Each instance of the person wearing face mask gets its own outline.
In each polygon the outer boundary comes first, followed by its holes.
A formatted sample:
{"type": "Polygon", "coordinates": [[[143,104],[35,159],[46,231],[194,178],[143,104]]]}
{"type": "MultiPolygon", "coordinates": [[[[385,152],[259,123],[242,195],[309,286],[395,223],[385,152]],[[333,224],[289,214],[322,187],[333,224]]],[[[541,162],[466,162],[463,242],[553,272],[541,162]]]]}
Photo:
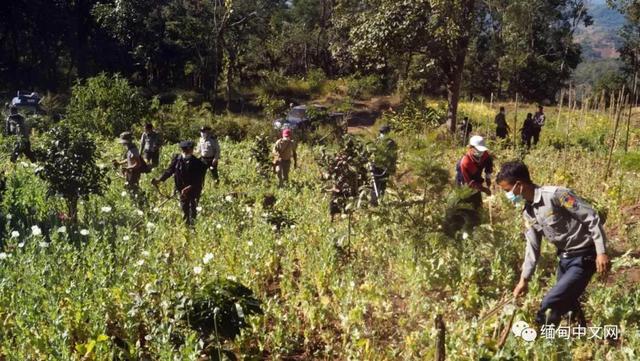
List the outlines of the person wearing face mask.
{"type": "Polygon", "coordinates": [[[482,192],[491,196],[491,175],[493,172],[493,157],[490,153],[484,142],[484,138],[476,135],[470,138],[466,153],[456,164],[456,182],[459,187],[465,186],[472,189],[471,195],[464,198],[460,199],[461,203],[469,204],[471,209],[465,209],[461,211],[464,214],[461,219],[455,217],[446,223],[450,224],[455,224],[462,219],[464,224],[463,228],[469,231],[480,223],[480,211],[482,208],[482,192]]]}
{"type": "Polygon", "coordinates": [[[152,180],[153,185],[163,182],[172,176],[174,177],[175,189],[180,195],[180,203],[184,216],[185,221],[190,227],[194,224],[197,213],[197,207],[201,194],[205,175],[207,170],[207,166],[204,162],[193,155],[194,143],[188,140],[180,142],[181,154],[174,156],[169,166],[161,176],[152,180]]]}
{"type": "Polygon", "coordinates": [[[491,196],[491,176],[493,172],[493,158],[485,144],[484,138],[476,135],[470,138],[466,154],[462,158],[456,165],[456,181],[459,186],[468,186],[476,191],[469,200],[477,210],[482,207],[482,199],[481,192],[491,196]],[[483,171],[485,177],[483,179],[483,171]]]}
{"type": "Polygon", "coordinates": [[[585,326],[586,322],[579,300],[594,273],[606,274],[610,266],[606,248],[607,241],[602,220],[598,213],[591,205],[567,188],[554,186],[538,186],[532,182],[527,166],[519,160],[503,164],[496,180],[498,184],[506,193],[508,199],[515,203],[525,202],[522,214],[527,227],[525,232],[526,240],[525,257],[519,282],[513,292],[515,297],[524,294],[540,258],[541,240],[543,236],[556,246],[559,259],[556,284],[544,297],[535,318],[537,325],[550,324],[558,325],[562,316],[570,311],[581,326],[585,326]]]}

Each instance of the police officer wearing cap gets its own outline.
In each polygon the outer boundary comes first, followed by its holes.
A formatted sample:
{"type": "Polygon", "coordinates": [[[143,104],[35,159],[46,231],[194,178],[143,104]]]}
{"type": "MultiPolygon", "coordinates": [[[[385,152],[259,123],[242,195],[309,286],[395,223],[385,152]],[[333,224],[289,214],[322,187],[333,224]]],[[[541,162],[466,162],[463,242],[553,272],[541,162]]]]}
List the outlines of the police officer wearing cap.
{"type": "Polygon", "coordinates": [[[207,165],[215,182],[219,182],[218,166],[220,155],[220,146],[217,137],[212,132],[211,127],[207,126],[203,126],[200,130],[201,137],[197,149],[197,153],[199,153],[203,162],[207,165]]]}
{"type": "Polygon", "coordinates": [[[30,161],[34,162],[35,158],[32,152],[29,136],[30,136],[24,117],[18,113],[18,108],[14,105],[9,105],[10,114],[7,118],[5,124],[5,135],[10,136],[16,136],[17,138],[15,145],[10,158],[11,162],[16,162],[20,154],[24,154],[30,161]]]}
{"type": "Polygon", "coordinates": [[[526,292],[530,280],[540,259],[541,241],[543,236],[556,247],[558,256],[557,281],[544,297],[535,318],[536,324],[551,324],[558,325],[562,316],[570,312],[582,327],[586,326],[586,322],[579,300],[595,272],[607,274],[610,264],[606,246],[607,240],[603,225],[603,221],[598,213],[591,205],[567,188],[554,186],[538,186],[533,183],[527,166],[519,160],[503,164],[496,180],[498,184],[507,194],[507,198],[515,203],[525,202],[522,214],[527,227],[525,235],[526,239],[526,249],[520,280],[512,293],[517,297],[526,292]]]}
{"type": "Polygon", "coordinates": [[[190,227],[194,224],[197,214],[197,207],[201,194],[207,166],[204,162],[193,155],[194,147],[194,143],[189,140],[180,142],[181,154],[174,156],[169,166],[159,178],[151,180],[154,185],[163,182],[172,176],[174,177],[175,189],[180,194],[180,203],[184,216],[185,221],[190,227]]]}

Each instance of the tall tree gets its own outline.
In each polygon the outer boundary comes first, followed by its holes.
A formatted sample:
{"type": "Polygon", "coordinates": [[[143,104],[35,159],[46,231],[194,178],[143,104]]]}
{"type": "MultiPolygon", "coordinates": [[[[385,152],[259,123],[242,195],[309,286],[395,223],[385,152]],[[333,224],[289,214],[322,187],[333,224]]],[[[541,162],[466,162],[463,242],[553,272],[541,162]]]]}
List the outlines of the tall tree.
{"type": "Polygon", "coordinates": [[[620,57],[624,64],[623,70],[629,75],[635,76],[640,69],[640,2],[632,0],[608,0],[608,4],[613,8],[618,10],[625,16],[626,22],[620,31],[622,43],[619,49],[620,57]]]}
{"type": "MultiPolygon", "coordinates": [[[[477,35],[472,43],[468,81],[484,79],[499,96],[514,96],[517,92],[522,99],[533,101],[552,101],[559,89],[563,87],[570,78],[571,73],[580,61],[580,47],[575,42],[574,34],[579,25],[589,26],[592,22],[583,0],[561,0],[557,1],[539,0],[488,0],[478,13],[478,26],[477,35]]],[[[474,91],[473,84],[467,84],[467,89],[474,91]]]]}
{"type": "Polygon", "coordinates": [[[431,17],[430,28],[433,30],[429,52],[445,75],[448,101],[448,125],[450,130],[453,134],[456,130],[457,112],[465,61],[472,36],[472,32],[476,19],[477,5],[475,0],[441,0],[432,2],[434,16],[431,17]]]}
{"type": "Polygon", "coordinates": [[[477,5],[476,0],[413,0],[401,1],[381,0],[359,1],[346,0],[338,1],[337,24],[339,34],[349,34],[346,38],[342,36],[333,46],[334,53],[338,56],[343,56],[345,48],[356,63],[363,64],[369,68],[386,69],[394,58],[401,57],[404,61],[408,70],[414,55],[422,54],[432,61],[444,76],[448,101],[448,124],[451,132],[455,132],[457,112],[464,66],[476,19],[477,5]]]}

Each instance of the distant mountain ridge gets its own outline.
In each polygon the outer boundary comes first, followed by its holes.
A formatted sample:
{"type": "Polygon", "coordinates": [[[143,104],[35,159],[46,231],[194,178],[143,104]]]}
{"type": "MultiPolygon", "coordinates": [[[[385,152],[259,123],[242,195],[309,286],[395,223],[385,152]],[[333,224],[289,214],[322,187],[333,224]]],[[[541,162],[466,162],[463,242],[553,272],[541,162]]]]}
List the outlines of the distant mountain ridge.
{"type": "Polygon", "coordinates": [[[576,40],[582,47],[583,60],[590,60],[613,59],[619,56],[617,49],[620,44],[620,39],[618,32],[625,22],[624,16],[617,11],[609,8],[604,0],[594,0],[589,5],[589,12],[593,19],[593,24],[588,27],[580,27],[576,33],[576,40]]]}

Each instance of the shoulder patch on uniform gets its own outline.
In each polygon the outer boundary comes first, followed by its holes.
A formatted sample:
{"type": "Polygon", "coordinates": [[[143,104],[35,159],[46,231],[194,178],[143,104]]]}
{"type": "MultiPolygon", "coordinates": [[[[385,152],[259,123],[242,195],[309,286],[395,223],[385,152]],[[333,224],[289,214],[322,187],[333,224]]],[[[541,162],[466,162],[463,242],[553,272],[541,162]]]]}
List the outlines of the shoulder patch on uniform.
{"type": "Polygon", "coordinates": [[[568,192],[569,191],[565,191],[560,194],[558,198],[561,206],[568,209],[576,209],[577,207],[577,202],[575,196],[568,192]]]}

